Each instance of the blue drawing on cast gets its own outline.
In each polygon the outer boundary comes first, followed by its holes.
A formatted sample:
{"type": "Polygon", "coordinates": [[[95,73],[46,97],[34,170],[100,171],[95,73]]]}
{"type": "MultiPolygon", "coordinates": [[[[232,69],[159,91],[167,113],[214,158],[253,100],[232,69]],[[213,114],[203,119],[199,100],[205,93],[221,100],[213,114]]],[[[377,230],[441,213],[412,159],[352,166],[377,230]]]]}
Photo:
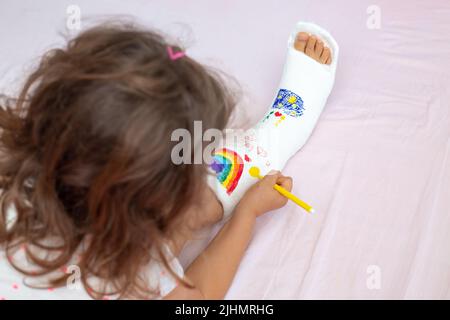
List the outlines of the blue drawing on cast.
{"type": "Polygon", "coordinates": [[[280,109],[288,115],[295,117],[300,117],[303,113],[304,109],[304,105],[303,101],[300,96],[299,96],[293,92],[286,89],[280,89],[274,102],[271,108],[280,109]]]}

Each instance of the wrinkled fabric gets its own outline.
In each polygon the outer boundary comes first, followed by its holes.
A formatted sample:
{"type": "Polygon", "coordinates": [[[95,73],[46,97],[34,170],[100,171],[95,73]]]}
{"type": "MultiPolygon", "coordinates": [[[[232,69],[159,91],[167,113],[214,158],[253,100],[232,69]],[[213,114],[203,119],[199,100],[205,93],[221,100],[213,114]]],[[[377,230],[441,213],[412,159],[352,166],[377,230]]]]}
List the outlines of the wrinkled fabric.
{"type": "MultiPolygon", "coordinates": [[[[375,299],[390,298],[450,299],[450,44],[450,2],[445,0],[424,1],[352,0],[341,1],[271,0],[262,2],[233,0],[216,2],[206,1],[96,1],[78,0],[82,14],[91,18],[96,15],[126,14],[137,16],[142,24],[162,29],[187,44],[187,54],[205,63],[224,70],[242,83],[243,100],[235,125],[252,124],[261,118],[270,104],[280,79],[285,56],[286,38],[295,22],[300,20],[315,22],[331,32],[341,48],[334,89],[314,131],[307,143],[288,163],[284,172],[294,178],[294,193],[315,207],[317,213],[310,215],[291,203],[279,210],[259,218],[251,241],[227,296],[231,299],[244,298],[260,299],[363,298],[375,299]],[[380,18],[379,29],[373,29],[373,15],[378,9],[380,18]]],[[[2,39],[0,76],[2,89],[13,90],[35,59],[42,51],[62,42],[57,32],[65,29],[66,8],[69,2],[7,0],[0,3],[2,39]]],[[[204,236],[204,240],[195,240],[182,252],[181,263],[187,266],[211,236],[204,236]]]]}

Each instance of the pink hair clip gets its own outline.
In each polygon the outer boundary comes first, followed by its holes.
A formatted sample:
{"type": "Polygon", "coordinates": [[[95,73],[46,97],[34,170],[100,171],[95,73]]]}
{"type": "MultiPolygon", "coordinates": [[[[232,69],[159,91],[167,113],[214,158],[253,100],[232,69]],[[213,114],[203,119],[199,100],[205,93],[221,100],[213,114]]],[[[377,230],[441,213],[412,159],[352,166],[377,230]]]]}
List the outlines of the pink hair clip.
{"type": "Polygon", "coordinates": [[[171,46],[167,46],[167,49],[169,57],[172,61],[176,60],[184,56],[185,56],[185,52],[181,51],[177,52],[174,52],[171,46]]]}

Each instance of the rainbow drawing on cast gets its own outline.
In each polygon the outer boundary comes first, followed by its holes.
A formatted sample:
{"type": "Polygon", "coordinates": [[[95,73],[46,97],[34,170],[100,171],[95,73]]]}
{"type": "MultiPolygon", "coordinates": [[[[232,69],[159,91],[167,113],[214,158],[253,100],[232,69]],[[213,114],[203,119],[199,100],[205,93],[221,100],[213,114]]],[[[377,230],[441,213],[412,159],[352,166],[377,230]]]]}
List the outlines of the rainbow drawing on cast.
{"type": "Polygon", "coordinates": [[[242,159],[236,152],[226,148],[215,150],[213,160],[211,164],[211,168],[215,171],[217,179],[218,179],[222,186],[224,186],[228,195],[232,193],[238,184],[240,178],[242,174],[244,164],[242,159]]]}

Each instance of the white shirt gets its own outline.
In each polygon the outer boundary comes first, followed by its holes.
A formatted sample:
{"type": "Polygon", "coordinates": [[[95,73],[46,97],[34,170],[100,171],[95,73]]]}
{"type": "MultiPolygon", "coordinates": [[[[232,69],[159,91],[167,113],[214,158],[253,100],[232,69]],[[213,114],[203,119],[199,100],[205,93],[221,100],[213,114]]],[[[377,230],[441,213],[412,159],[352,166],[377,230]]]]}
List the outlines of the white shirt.
{"type": "MultiPolygon", "coordinates": [[[[80,272],[75,264],[66,267],[63,271],[71,275],[68,280],[68,285],[63,287],[39,289],[30,287],[29,284],[35,286],[39,283],[45,283],[34,277],[29,277],[22,274],[12,267],[7,258],[3,249],[0,249],[0,300],[12,300],[16,299],[25,300],[34,299],[38,300],[45,299],[69,299],[73,300],[86,299],[92,299],[85,290],[80,281],[77,282],[77,272],[80,272]]],[[[147,267],[143,268],[143,272],[147,272],[146,277],[149,282],[149,287],[160,293],[159,299],[171,292],[178,284],[177,280],[159,261],[151,261],[147,267]]],[[[182,267],[178,260],[172,254],[167,246],[165,252],[170,268],[181,278],[183,278],[184,272],[182,267]]],[[[32,271],[31,264],[26,261],[24,248],[21,248],[13,257],[15,262],[18,262],[20,266],[28,266],[32,271]]],[[[114,297],[109,296],[105,296],[104,299],[114,299],[114,297]]]]}

